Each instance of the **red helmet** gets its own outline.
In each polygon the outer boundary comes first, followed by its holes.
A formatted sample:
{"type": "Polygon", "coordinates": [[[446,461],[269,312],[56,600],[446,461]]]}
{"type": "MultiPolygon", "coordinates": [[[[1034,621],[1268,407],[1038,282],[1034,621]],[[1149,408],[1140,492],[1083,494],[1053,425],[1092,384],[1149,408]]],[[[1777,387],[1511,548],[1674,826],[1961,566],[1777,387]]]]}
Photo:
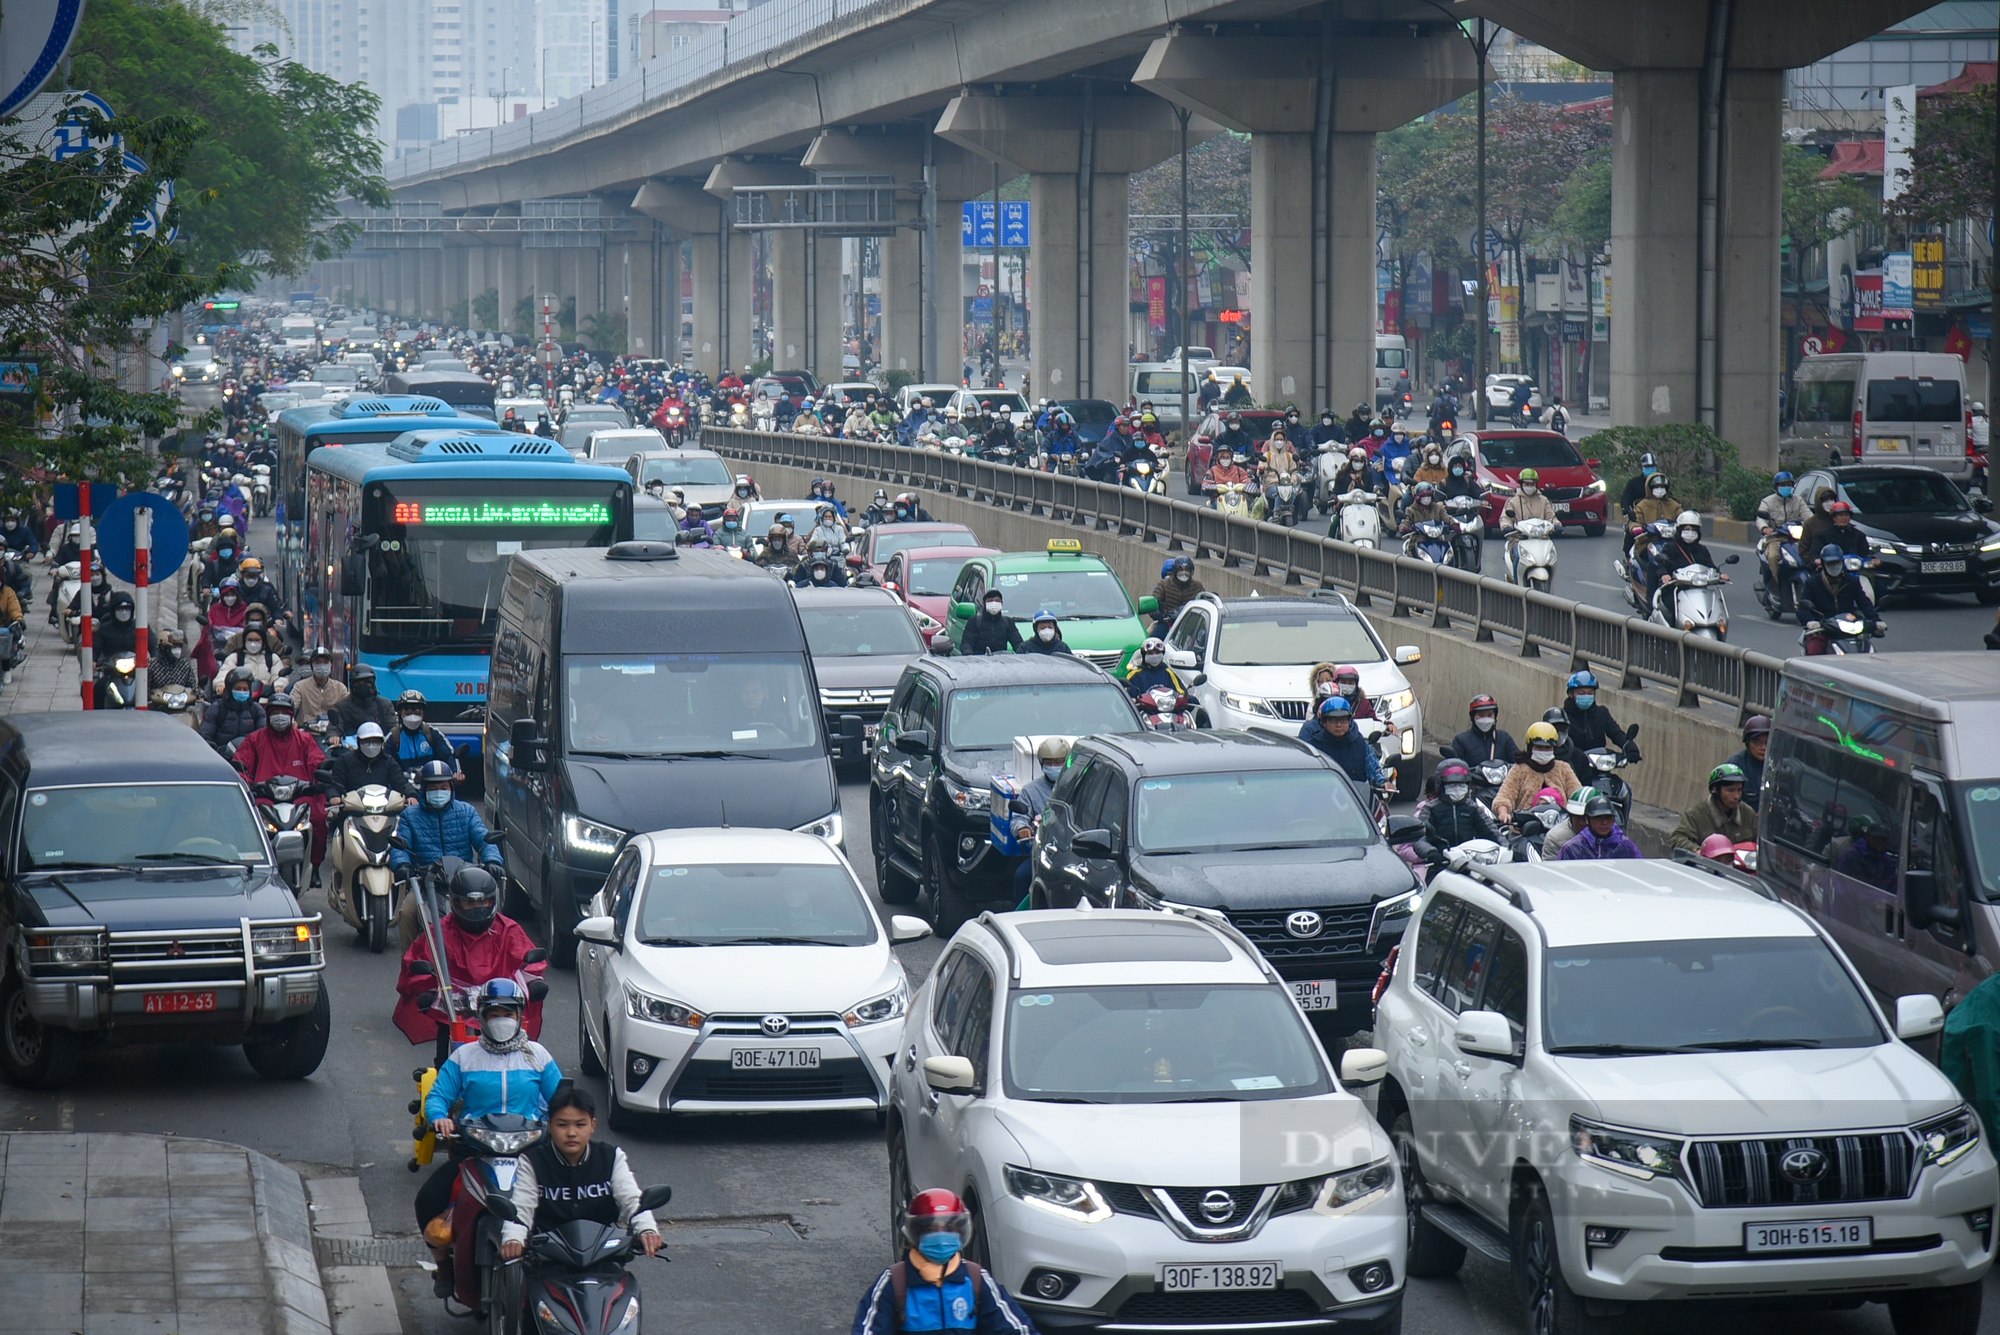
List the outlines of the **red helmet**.
{"type": "Polygon", "coordinates": [[[1358,684],[1360,679],[1358,668],[1350,665],[1341,665],[1337,667],[1334,675],[1336,682],[1346,682],[1351,681],[1358,684]]]}
{"type": "Polygon", "coordinates": [[[1492,710],[1497,712],[1499,706],[1496,698],[1488,694],[1481,694],[1474,697],[1468,705],[1468,714],[1472,715],[1484,710],[1492,710]]]}
{"type": "Polygon", "coordinates": [[[906,1213],[904,1231],[907,1243],[914,1246],[923,1235],[939,1232],[955,1232],[963,1242],[970,1241],[971,1223],[970,1214],[964,1202],[956,1193],[944,1188],[931,1188],[919,1192],[910,1202],[906,1213]]]}
{"type": "Polygon", "coordinates": [[[1700,857],[1728,862],[1732,860],[1734,855],[1734,844],[1726,834],[1716,833],[1706,837],[1700,848],[1700,857]]]}

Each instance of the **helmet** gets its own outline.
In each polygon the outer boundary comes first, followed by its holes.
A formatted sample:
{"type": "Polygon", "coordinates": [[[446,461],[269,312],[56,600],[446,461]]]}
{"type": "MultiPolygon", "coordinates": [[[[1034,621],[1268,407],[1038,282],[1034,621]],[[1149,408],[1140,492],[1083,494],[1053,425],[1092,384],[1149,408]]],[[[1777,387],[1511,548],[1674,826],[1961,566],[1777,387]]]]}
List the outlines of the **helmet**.
{"type": "Polygon", "coordinates": [[[1584,814],[1587,819],[1603,816],[1611,816],[1615,818],[1617,814],[1617,806],[1609,797],[1598,795],[1589,800],[1586,805],[1584,814]]]}
{"type": "MultiPolygon", "coordinates": [[[[1153,636],[1147,638],[1141,645],[1141,656],[1155,654],[1164,655],[1167,651],[1166,642],[1161,637],[1153,636]]],[[[1037,614],[1036,620],[1039,621],[1045,618],[1051,620],[1055,619],[1052,613],[1043,612],[1037,614]]]]}
{"type": "Polygon", "coordinates": [[[1545,711],[1541,721],[1555,729],[1559,737],[1568,731],[1569,723],[1568,717],[1560,707],[1552,707],[1545,711]]]}
{"type": "Polygon", "coordinates": [[[1071,748],[1069,741],[1058,736],[1045,737],[1036,747],[1036,759],[1042,763],[1067,762],[1071,748]]]}
{"type": "Polygon", "coordinates": [[[260,559],[253,556],[244,558],[239,565],[239,574],[246,578],[253,578],[261,574],[263,570],[263,564],[260,559]]]}
{"type": "Polygon", "coordinates": [[[1845,550],[1837,543],[1828,543],[1820,550],[1819,557],[1822,563],[1833,566],[1840,566],[1844,561],[1846,555],[1845,550]]]}
{"type": "Polygon", "coordinates": [[[1566,689],[1572,691],[1581,689],[1590,690],[1596,690],[1599,684],[1593,673],[1586,669],[1574,673],[1566,680],[1566,689]]]}
{"type": "Polygon", "coordinates": [[[1546,722],[1537,722],[1529,726],[1526,735],[1526,740],[1531,747],[1538,742],[1546,743],[1552,747],[1558,742],[1557,732],[1553,725],[1546,722]]]}
{"type": "Polygon", "coordinates": [[[1518,475],[1518,481],[1523,484],[1539,484],[1539,472],[1534,468],[1530,467],[1521,469],[1518,475]]]}
{"type": "Polygon", "coordinates": [[[1193,566],[1192,560],[1186,556],[1180,556],[1172,559],[1170,573],[1177,575],[1184,572],[1192,572],[1193,566]]]}
{"type": "Polygon", "coordinates": [[[357,744],[371,740],[378,741],[384,741],[384,733],[379,724],[371,720],[361,723],[355,733],[357,744]]]}
{"type": "Polygon", "coordinates": [[[420,786],[428,786],[438,782],[451,783],[454,778],[453,767],[445,761],[434,759],[422,765],[418,777],[420,786]]]}
{"type": "Polygon", "coordinates": [[[414,688],[406,690],[399,695],[396,702],[398,706],[412,706],[421,707],[425,705],[426,699],[422,691],[414,688]]]}
{"type": "Polygon", "coordinates": [[[1349,448],[1347,456],[1350,462],[1358,464],[1365,463],[1368,457],[1366,449],[1360,445],[1355,445],[1349,448]]]}
{"type": "Polygon", "coordinates": [[[271,695],[263,702],[267,713],[274,711],[295,712],[295,706],[292,696],[282,691],[278,691],[271,695]]]}
{"type": "Polygon", "coordinates": [[[1772,730],[1772,722],[1768,716],[1760,715],[1753,715],[1743,723],[1742,736],[1746,743],[1759,736],[1768,736],[1772,730]]]}
{"type": "Polygon", "coordinates": [[[940,1232],[957,1233],[962,1242],[969,1240],[971,1231],[970,1214],[964,1202],[956,1193],[944,1188],[930,1188],[916,1194],[910,1202],[905,1214],[904,1232],[906,1241],[913,1246],[925,1235],[940,1232]]]}
{"type": "Polygon", "coordinates": [[[1647,481],[1648,490],[1666,492],[1671,492],[1671,482],[1663,472],[1654,472],[1647,481]]]}
{"type": "Polygon", "coordinates": [[[1488,708],[1497,712],[1498,706],[1497,700],[1489,694],[1480,694],[1470,701],[1468,707],[1468,715],[1470,716],[1488,708]]]}
{"type": "Polygon", "coordinates": [[[1656,466],[1655,456],[1649,452],[1641,455],[1639,463],[1642,470],[1654,470],[1656,466]]]}
{"type": "Polygon", "coordinates": [[[255,674],[246,665],[230,669],[224,683],[229,690],[240,686],[248,687],[254,690],[256,683],[255,674]]]}
{"type": "MultiPolygon", "coordinates": [[[[480,991],[478,1013],[483,1017],[493,1010],[510,1011],[518,1015],[525,1011],[527,1000],[525,990],[513,978],[496,978],[488,981],[480,991]]],[[[493,885],[491,876],[479,871],[491,892],[493,885]]],[[[459,877],[454,877],[452,889],[455,900],[458,892],[459,877]]],[[[478,871],[469,867],[468,871],[478,871]]]]}
{"type": "Polygon", "coordinates": [[[1414,490],[1414,499],[1420,503],[1427,503],[1436,495],[1436,489],[1430,481],[1422,481],[1417,484],[1414,490]]]}
{"type": "Polygon", "coordinates": [[[1774,485],[1780,485],[1790,483],[1795,481],[1794,476],[1790,471],[1780,470],[1774,477],[1774,485]]]}
{"type": "Polygon", "coordinates": [[[1586,815],[1589,802],[1601,796],[1600,791],[1594,787],[1586,785],[1580,788],[1567,799],[1565,809],[1573,818],[1586,815]]]}
{"type": "Polygon", "coordinates": [[[1698,529],[1701,527],[1701,516],[1693,510],[1684,510],[1676,516],[1675,527],[1694,527],[1698,529]]]}
{"type": "Polygon", "coordinates": [[[1829,515],[1853,514],[1853,506],[1845,500],[1836,499],[1829,505],[1828,510],[1829,515]]]}
{"type": "Polygon", "coordinates": [[[1708,778],[1708,786],[1712,794],[1717,787],[1728,784],[1743,785],[1746,781],[1746,776],[1742,768],[1734,764],[1725,762],[1714,767],[1710,772],[1708,778]]]}
{"type": "Polygon", "coordinates": [[[1354,711],[1353,706],[1346,698],[1336,693],[1328,697],[1318,705],[1318,714],[1322,719],[1335,718],[1351,719],[1354,711]]]}
{"type": "Polygon", "coordinates": [[[1471,776],[1470,768],[1460,759],[1446,759],[1440,763],[1435,772],[1436,778],[1440,785],[1456,782],[1469,784],[1471,776]]]}
{"type": "MultiPolygon", "coordinates": [[[[497,912],[499,897],[497,883],[491,873],[480,867],[467,865],[453,875],[449,888],[450,912],[461,928],[476,933],[482,931],[491,923],[497,912]]],[[[482,1013],[486,1007],[482,998],[482,1013]]]]}

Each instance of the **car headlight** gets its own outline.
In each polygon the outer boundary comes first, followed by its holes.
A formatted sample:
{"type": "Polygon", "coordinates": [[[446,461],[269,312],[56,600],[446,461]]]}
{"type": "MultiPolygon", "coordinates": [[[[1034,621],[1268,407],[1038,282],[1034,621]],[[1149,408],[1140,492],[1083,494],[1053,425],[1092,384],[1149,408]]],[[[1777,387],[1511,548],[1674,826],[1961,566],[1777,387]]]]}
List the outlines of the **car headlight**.
{"type": "Polygon", "coordinates": [[[1224,706],[1238,711],[1268,717],[1276,717],[1266,699],[1227,692],[1221,692],[1221,698],[1224,706]]]}
{"type": "Polygon", "coordinates": [[[1010,1193],[1030,1204],[1075,1222],[1098,1222],[1110,1217],[1113,1211],[1095,1184],[1088,1181],[1009,1166],[1003,1172],[1010,1193]]]}
{"type": "Polygon", "coordinates": [[[1414,689],[1407,689],[1378,698],[1379,712],[1395,713],[1408,709],[1415,704],[1414,689]]]}
{"type": "Polygon", "coordinates": [[[624,831],[577,816],[571,815],[564,818],[564,833],[566,845],[573,851],[605,858],[615,856],[627,835],[624,831]]]}
{"type": "Polygon", "coordinates": [[[1942,1166],[1952,1163],[1974,1148],[1980,1138],[1980,1125],[1976,1112],[1963,1105],[1949,1114],[1915,1127],[1924,1161],[1942,1166]]]}
{"type": "Polygon", "coordinates": [[[1641,1180],[1649,1180],[1657,1176],[1672,1176],[1677,1174],[1683,1142],[1672,1138],[1610,1128],[1573,1116],[1570,1123],[1572,1149],[1586,1161],[1641,1180]]]}
{"type": "Polygon", "coordinates": [[[673,1000],[654,996],[626,984],[628,1013],[633,1019],[691,1029],[699,1029],[705,1017],[693,1008],[673,1000]]]}
{"type": "Polygon", "coordinates": [[[310,946],[313,931],[309,925],[302,923],[291,926],[252,928],[252,955],[259,960],[267,960],[305,952],[310,946]]]}
{"type": "Polygon", "coordinates": [[[2000,535],[1996,535],[1981,544],[1980,549],[1983,552],[2000,552],[2000,535]]]}
{"type": "Polygon", "coordinates": [[[1589,495],[1603,494],[1607,489],[1607,484],[1603,479],[1593,481],[1583,489],[1584,494],[1589,495]]]}
{"type": "Polygon", "coordinates": [[[795,828],[795,832],[811,834],[819,837],[833,845],[842,845],[844,837],[844,827],[840,811],[836,810],[826,816],[795,828]]]}
{"type": "Polygon", "coordinates": [[[891,991],[860,1002],[848,1008],[844,1016],[845,1023],[851,1026],[877,1023],[902,1016],[907,1009],[909,990],[906,978],[900,978],[891,991]]]}
{"type": "Polygon", "coordinates": [[[1315,1212],[1324,1215],[1338,1215],[1360,1207],[1387,1193],[1394,1186],[1395,1176],[1392,1161],[1386,1157],[1358,1168],[1327,1176],[1313,1206],[1315,1212]]]}
{"type": "Polygon", "coordinates": [[[1869,543],[1870,550],[1877,553],[1893,555],[1897,553],[1896,543],[1870,538],[1869,543]]]}
{"type": "Polygon", "coordinates": [[[944,792],[961,811],[983,811],[988,808],[991,800],[990,789],[984,790],[960,784],[948,775],[940,775],[940,781],[944,792]]]}
{"type": "Polygon", "coordinates": [[[80,932],[33,932],[26,937],[27,957],[30,966],[72,968],[95,965],[104,959],[104,937],[99,929],[91,929],[80,932]]]}

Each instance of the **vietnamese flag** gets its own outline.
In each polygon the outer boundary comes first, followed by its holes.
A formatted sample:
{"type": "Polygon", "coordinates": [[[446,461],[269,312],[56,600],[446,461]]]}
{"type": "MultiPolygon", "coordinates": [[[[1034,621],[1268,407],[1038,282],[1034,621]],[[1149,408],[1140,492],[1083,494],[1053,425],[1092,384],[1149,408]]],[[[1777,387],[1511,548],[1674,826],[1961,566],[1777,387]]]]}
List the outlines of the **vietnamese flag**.
{"type": "Polygon", "coordinates": [[[1945,340],[1945,351],[1957,355],[1963,360],[1968,360],[1973,346],[1971,338],[1963,326],[1955,324],[1950,327],[1945,340]]]}

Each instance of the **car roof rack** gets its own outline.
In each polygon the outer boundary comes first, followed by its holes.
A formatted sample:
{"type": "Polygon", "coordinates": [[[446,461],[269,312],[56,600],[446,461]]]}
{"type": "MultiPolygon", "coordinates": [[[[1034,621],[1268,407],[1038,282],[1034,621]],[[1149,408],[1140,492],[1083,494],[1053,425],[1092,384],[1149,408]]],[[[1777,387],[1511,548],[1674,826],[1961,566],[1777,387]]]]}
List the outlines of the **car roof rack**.
{"type": "Polygon", "coordinates": [[[1476,864],[1469,864],[1465,867],[1448,869],[1475,881],[1494,891],[1524,913],[1533,913],[1533,906],[1524,888],[1513,883],[1495,868],[1476,864]]]}
{"type": "Polygon", "coordinates": [[[1704,872],[1751,890],[1766,899],[1777,901],[1779,896],[1755,875],[1686,849],[1673,849],[1672,861],[1704,872]]]}
{"type": "Polygon", "coordinates": [[[1020,960],[1008,935],[1002,931],[994,913],[989,910],[981,913],[976,921],[988,929],[1000,943],[1008,959],[1010,980],[1017,983],[1021,977],[1021,965],[1020,960]]]}
{"type": "Polygon", "coordinates": [[[1259,948],[1232,923],[1224,913],[1206,907],[1161,901],[1161,910],[1167,913],[1191,918],[1208,926],[1222,934],[1235,944],[1251,959],[1255,961],[1262,972],[1273,982],[1282,982],[1281,978],[1259,948]]]}

